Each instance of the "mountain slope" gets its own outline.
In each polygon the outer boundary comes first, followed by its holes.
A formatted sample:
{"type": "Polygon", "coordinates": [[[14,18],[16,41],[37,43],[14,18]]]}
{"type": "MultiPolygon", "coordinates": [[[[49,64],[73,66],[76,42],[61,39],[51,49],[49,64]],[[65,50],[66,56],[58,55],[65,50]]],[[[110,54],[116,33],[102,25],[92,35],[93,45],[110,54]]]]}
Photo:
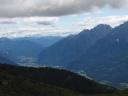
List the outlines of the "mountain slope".
{"type": "Polygon", "coordinates": [[[38,94],[38,96],[77,96],[78,93],[85,94],[93,94],[110,93],[116,90],[115,89],[115,88],[97,83],[84,77],[83,77],[71,72],[59,69],[43,68],[34,68],[22,67],[6,65],[0,65],[0,93],[3,94],[7,94],[1,96],[34,96],[38,94]]]}
{"type": "MultiPolygon", "coordinates": [[[[8,73],[7,69],[10,69],[6,66],[0,65],[0,95],[3,96],[82,96],[80,95],[76,92],[74,92],[70,90],[54,86],[47,84],[46,84],[42,82],[35,81],[29,78],[27,78],[23,76],[15,76],[15,74],[13,73],[8,73]],[[4,68],[6,69],[3,69],[4,68]]],[[[17,68],[12,70],[14,71],[18,68],[15,67],[15,68],[17,68]]],[[[14,68],[14,67],[10,67],[13,68],[14,68]]]]}
{"type": "Polygon", "coordinates": [[[63,39],[63,37],[55,36],[45,36],[43,37],[31,37],[25,38],[23,39],[29,40],[38,44],[43,47],[45,47],[45,48],[50,46],[54,44],[62,39],[63,39]]]}
{"type": "Polygon", "coordinates": [[[74,60],[80,56],[98,40],[102,38],[108,34],[111,30],[111,27],[107,25],[101,25],[103,24],[99,25],[93,29],[89,30],[85,30],[83,31],[79,34],[74,36],[70,36],[66,38],[63,39],[52,46],[41,52],[40,56],[39,57],[39,63],[41,64],[45,64],[49,66],[50,64],[50,66],[54,66],[58,65],[63,66],[63,65],[68,63],[74,60]]]}
{"type": "Polygon", "coordinates": [[[85,53],[80,57],[76,60],[68,64],[67,63],[67,68],[77,70],[84,70],[87,74],[93,78],[97,79],[98,80],[106,80],[112,82],[113,84],[128,83],[128,77],[127,79],[128,74],[127,70],[128,66],[128,46],[128,22],[125,23],[113,29],[109,35],[108,35],[104,38],[100,40],[96,43],[90,48],[88,49],[86,53],[85,53]]]}

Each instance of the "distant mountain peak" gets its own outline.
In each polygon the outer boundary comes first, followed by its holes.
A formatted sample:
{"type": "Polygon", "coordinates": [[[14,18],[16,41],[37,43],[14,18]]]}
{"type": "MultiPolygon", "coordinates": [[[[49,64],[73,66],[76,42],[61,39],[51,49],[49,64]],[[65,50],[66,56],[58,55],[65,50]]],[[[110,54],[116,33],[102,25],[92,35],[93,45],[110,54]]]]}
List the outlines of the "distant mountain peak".
{"type": "Polygon", "coordinates": [[[85,29],[81,32],[88,32],[89,30],[90,29],[85,29]]]}
{"type": "Polygon", "coordinates": [[[110,25],[104,24],[100,24],[95,27],[94,28],[94,29],[98,29],[101,28],[99,29],[103,28],[101,29],[106,28],[111,29],[112,27],[110,25]]]}

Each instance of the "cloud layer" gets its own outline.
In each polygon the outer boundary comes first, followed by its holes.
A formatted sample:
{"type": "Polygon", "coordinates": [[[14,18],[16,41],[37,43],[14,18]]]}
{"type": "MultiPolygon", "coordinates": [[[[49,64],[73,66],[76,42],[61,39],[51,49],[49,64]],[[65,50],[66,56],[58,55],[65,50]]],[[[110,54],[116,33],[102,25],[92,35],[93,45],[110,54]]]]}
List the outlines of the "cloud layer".
{"type": "Polygon", "coordinates": [[[70,28],[66,28],[60,25],[59,22],[60,19],[56,17],[35,17],[17,18],[8,18],[1,19],[0,17],[0,37],[4,37],[15,38],[22,37],[39,36],[65,36],[73,34],[77,34],[78,33],[82,30],[85,29],[89,29],[94,27],[99,24],[108,24],[112,26],[113,27],[117,26],[122,23],[126,21],[128,21],[128,15],[124,15],[126,16],[114,16],[96,17],[87,17],[79,21],[73,23],[73,24],[70,28]]]}
{"type": "Polygon", "coordinates": [[[114,8],[119,8],[123,6],[128,3],[128,0],[0,0],[0,17],[21,17],[38,16],[62,16],[75,14],[79,13],[90,12],[96,10],[97,10],[106,6],[108,6],[114,8]]]}

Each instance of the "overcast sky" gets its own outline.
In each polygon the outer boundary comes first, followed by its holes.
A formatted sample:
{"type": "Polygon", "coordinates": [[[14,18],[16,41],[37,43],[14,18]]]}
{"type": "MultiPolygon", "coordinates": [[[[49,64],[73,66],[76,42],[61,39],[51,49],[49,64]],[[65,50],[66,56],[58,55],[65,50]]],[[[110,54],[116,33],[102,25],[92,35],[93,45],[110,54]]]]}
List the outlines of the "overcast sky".
{"type": "Polygon", "coordinates": [[[75,34],[79,32],[84,29],[89,29],[99,24],[108,24],[112,26],[113,27],[117,26],[122,23],[128,20],[128,0],[0,0],[0,37],[15,37],[36,36],[66,36],[71,34],[75,34]]]}

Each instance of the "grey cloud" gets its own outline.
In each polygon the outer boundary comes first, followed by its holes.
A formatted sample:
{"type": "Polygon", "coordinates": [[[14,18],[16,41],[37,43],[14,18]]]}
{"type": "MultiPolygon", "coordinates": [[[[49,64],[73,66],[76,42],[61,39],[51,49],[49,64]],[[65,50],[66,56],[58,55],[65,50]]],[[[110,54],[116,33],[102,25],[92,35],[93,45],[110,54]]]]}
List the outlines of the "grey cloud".
{"type": "Polygon", "coordinates": [[[51,25],[49,26],[54,25],[50,22],[37,22],[37,24],[42,25],[48,26],[51,25]]]}
{"type": "Polygon", "coordinates": [[[127,4],[128,2],[128,0],[0,0],[0,17],[20,17],[37,16],[61,16],[75,14],[87,12],[90,12],[96,9],[100,9],[106,6],[108,6],[112,8],[119,8],[127,4]]]}
{"type": "Polygon", "coordinates": [[[38,24],[48,26],[52,26],[57,24],[59,20],[59,18],[57,17],[24,17],[20,18],[0,18],[0,24],[15,24],[28,25],[38,24]]]}
{"type": "Polygon", "coordinates": [[[16,22],[10,21],[0,21],[0,24],[18,24],[16,22]]]}

